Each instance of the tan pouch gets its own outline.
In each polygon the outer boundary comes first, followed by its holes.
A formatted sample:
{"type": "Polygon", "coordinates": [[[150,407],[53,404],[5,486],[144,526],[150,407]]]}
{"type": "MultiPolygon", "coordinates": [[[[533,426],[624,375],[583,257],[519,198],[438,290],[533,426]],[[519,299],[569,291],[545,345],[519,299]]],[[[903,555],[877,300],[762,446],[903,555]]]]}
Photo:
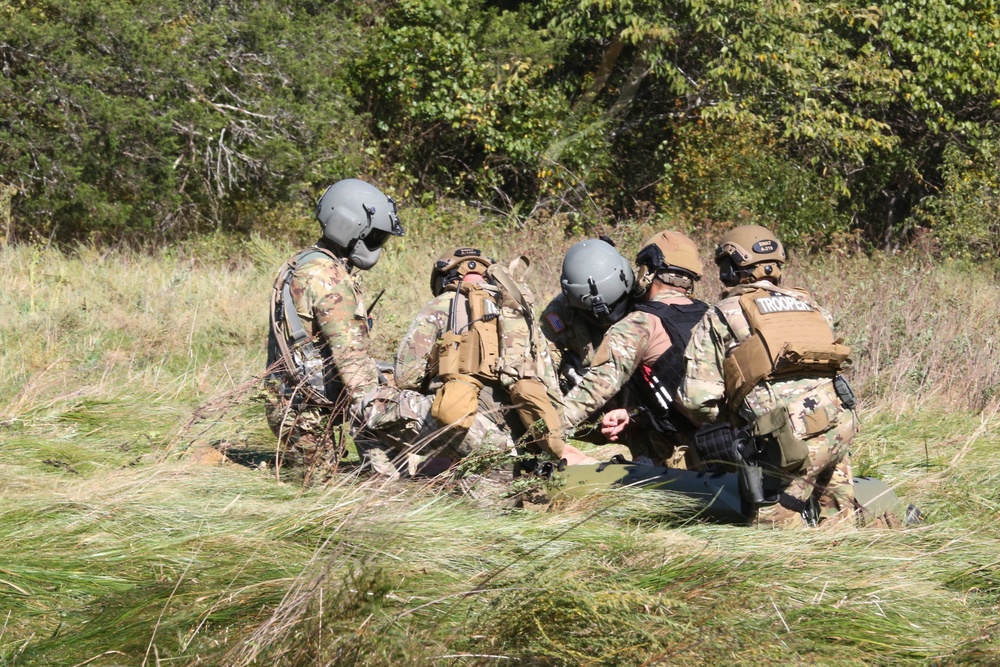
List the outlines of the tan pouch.
{"type": "Polygon", "coordinates": [[[735,348],[723,362],[723,372],[725,383],[725,394],[732,408],[738,406],[755,385],[767,376],[772,371],[772,361],[762,337],[755,334],[746,339],[735,348]]]}
{"type": "Polygon", "coordinates": [[[436,393],[431,409],[431,414],[442,427],[458,427],[464,429],[470,428],[473,423],[478,412],[479,406],[478,396],[482,385],[472,377],[466,376],[459,376],[448,379],[436,393]]]}
{"type": "Polygon", "coordinates": [[[851,347],[837,343],[822,345],[817,345],[813,343],[804,343],[796,341],[790,341],[785,344],[778,357],[775,364],[775,373],[781,373],[789,367],[793,369],[809,368],[822,372],[834,373],[850,363],[851,347]]]}
{"type": "Polygon", "coordinates": [[[754,427],[754,434],[762,437],[769,436],[774,439],[780,450],[780,460],[779,465],[781,469],[790,472],[799,472],[804,471],[808,464],[810,455],[808,445],[801,439],[796,436],[786,407],[782,405],[777,408],[757,418],[754,427]]]}
{"type": "Polygon", "coordinates": [[[461,349],[462,335],[449,331],[445,331],[438,342],[438,375],[442,377],[449,377],[461,373],[461,349]]]}

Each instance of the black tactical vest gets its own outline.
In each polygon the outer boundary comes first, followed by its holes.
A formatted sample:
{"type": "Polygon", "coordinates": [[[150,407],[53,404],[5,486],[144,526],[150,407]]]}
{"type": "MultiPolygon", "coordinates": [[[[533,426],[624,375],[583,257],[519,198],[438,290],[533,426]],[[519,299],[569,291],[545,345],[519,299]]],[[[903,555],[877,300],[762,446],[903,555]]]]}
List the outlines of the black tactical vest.
{"type": "Polygon", "coordinates": [[[637,369],[630,380],[631,387],[639,399],[640,405],[649,416],[652,426],[661,433],[670,433],[682,430],[694,430],[693,425],[674,407],[674,398],[684,376],[685,368],[684,352],[691,337],[692,330],[708,309],[708,304],[698,301],[688,304],[668,304],[656,301],[637,303],[634,309],[657,316],[672,342],[670,348],[651,365],[644,365],[637,369]]]}

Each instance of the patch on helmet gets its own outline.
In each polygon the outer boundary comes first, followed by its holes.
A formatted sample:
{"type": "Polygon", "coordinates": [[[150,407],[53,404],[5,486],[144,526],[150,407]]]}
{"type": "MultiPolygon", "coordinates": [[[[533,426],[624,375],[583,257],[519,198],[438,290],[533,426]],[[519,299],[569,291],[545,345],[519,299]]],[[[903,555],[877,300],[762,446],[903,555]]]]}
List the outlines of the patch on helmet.
{"type": "Polygon", "coordinates": [[[776,241],[769,239],[764,239],[756,242],[752,247],[753,251],[760,254],[768,254],[777,252],[777,246],[776,241]]]}
{"type": "Polygon", "coordinates": [[[455,250],[454,255],[456,257],[463,257],[474,256],[478,257],[482,255],[482,251],[478,249],[474,248],[460,248],[455,250]]]}
{"type": "Polygon", "coordinates": [[[565,325],[562,321],[560,317],[555,313],[548,313],[545,317],[553,331],[556,333],[560,333],[565,329],[565,325]]]}

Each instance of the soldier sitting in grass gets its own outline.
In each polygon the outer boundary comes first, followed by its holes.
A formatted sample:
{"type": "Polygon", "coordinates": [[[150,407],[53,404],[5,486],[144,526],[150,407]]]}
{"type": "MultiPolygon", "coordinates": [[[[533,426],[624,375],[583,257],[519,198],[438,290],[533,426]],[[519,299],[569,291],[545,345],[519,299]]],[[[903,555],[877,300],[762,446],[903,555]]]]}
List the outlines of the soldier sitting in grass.
{"type": "Polygon", "coordinates": [[[394,366],[397,386],[434,395],[432,414],[442,428],[468,429],[477,415],[484,416],[524,447],[526,451],[564,460],[569,464],[597,462],[561,440],[561,421],[558,407],[559,395],[548,349],[532,317],[532,297],[526,286],[512,278],[512,271],[494,262],[475,247],[449,249],[436,260],[431,270],[431,300],[421,308],[400,345],[394,366]]]}
{"type": "Polygon", "coordinates": [[[755,468],[763,470],[762,483],[756,494],[754,524],[771,527],[803,527],[803,515],[813,497],[819,502],[819,522],[838,522],[849,527],[856,504],[848,450],[855,434],[854,397],[839,371],[847,361],[850,350],[835,337],[830,314],[819,306],[807,291],[782,286],[782,267],[787,257],[783,246],[768,229],[749,224],[733,229],[720,239],[715,258],[726,291],[695,328],[686,351],[687,370],[678,398],[693,417],[702,422],[727,422],[745,431],[750,448],[742,454],[755,468]]]}
{"type": "MultiPolygon", "coordinates": [[[[693,328],[707,308],[706,304],[691,298],[695,284],[703,273],[696,245],[682,233],[666,231],[655,235],[644,243],[636,258],[640,269],[636,286],[642,298],[627,315],[610,326],[594,354],[589,370],[565,397],[565,420],[568,427],[575,427],[592,418],[600,417],[602,434],[611,440],[621,440],[628,445],[634,457],[646,457],[653,463],[679,468],[692,468],[700,464],[693,445],[696,428],[676,406],[674,395],[684,371],[683,351],[693,328]],[[627,389],[625,400],[629,407],[606,410],[609,400],[627,389]]],[[[591,282],[594,294],[599,292],[597,279],[605,276],[601,265],[579,267],[580,272],[592,271],[591,282]]],[[[587,301],[585,292],[580,299],[587,301]]]]}

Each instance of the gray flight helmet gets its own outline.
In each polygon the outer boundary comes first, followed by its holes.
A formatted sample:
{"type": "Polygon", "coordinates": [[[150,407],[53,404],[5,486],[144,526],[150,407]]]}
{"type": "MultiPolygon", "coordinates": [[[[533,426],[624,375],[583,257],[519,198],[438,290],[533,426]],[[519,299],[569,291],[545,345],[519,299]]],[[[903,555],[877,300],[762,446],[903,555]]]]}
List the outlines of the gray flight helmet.
{"type": "Polygon", "coordinates": [[[577,243],[567,252],[562,265],[561,288],[571,307],[581,312],[591,320],[600,324],[610,325],[624,317],[628,310],[628,296],[634,284],[634,273],[631,265],[610,243],[597,239],[588,239],[577,243]]]}
{"type": "Polygon", "coordinates": [[[373,185],[357,179],[344,179],[328,187],[317,203],[316,218],[320,222],[325,238],[346,254],[350,263],[363,270],[370,269],[379,259],[384,243],[392,236],[401,236],[405,233],[398,217],[396,203],[373,185]]]}

